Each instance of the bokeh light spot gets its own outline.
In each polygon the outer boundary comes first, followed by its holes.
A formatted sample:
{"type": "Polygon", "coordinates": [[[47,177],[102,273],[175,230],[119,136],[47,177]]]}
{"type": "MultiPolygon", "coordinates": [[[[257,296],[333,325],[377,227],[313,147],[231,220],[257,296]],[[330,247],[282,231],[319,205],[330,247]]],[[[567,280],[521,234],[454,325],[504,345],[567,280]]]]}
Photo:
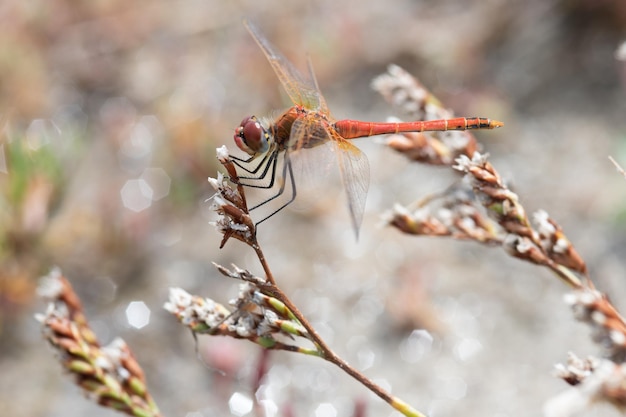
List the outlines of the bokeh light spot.
{"type": "Polygon", "coordinates": [[[472,338],[465,338],[455,346],[454,351],[455,355],[460,359],[464,361],[470,358],[480,352],[483,348],[482,344],[476,339],[472,338]]]}
{"type": "Polygon", "coordinates": [[[252,399],[236,391],[230,398],[228,402],[231,413],[237,416],[242,416],[249,413],[253,407],[253,403],[252,399]]]}
{"type": "Polygon", "coordinates": [[[153,190],[144,179],[137,179],[135,180],[128,180],[122,188],[120,192],[123,205],[127,208],[135,212],[140,212],[150,207],[152,203],[153,190]]]}
{"type": "Polygon", "coordinates": [[[169,194],[171,181],[170,177],[167,174],[162,168],[146,168],[140,178],[146,182],[153,192],[151,197],[153,201],[157,201],[165,197],[169,194]]]}
{"type": "Polygon", "coordinates": [[[413,331],[402,343],[399,348],[402,359],[410,363],[415,363],[431,350],[433,341],[432,335],[427,331],[423,329],[419,329],[413,331]]]}
{"type": "Polygon", "coordinates": [[[140,301],[134,301],[130,302],[125,312],[128,323],[133,327],[137,329],[140,329],[144,327],[149,323],[150,319],[150,310],[144,302],[140,301]]]}
{"type": "Polygon", "coordinates": [[[60,137],[61,131],[51,120],[35,119],[30,124],[26,132],[26,140],[29,147],[33,150],[37,150],[51,142],[56,138],[60,137]]]}
{"type": "Polygon", "coordinates": [[[278,408],[277,404],[273,401],[265,399],[264,400],[260,400],[259,403],[263,409],[263,415],[266,417],[273,417],[278,415],[278,408]]]}
{"type": "Polygon", "coordinates": [[[315,413],[315,417],[336,417],[337,415],[337,410],[332,404],[328,403],[322,403],[316,408],[315,413]]]}
{"type": "Polygon", "coordinates": [[[376,355],[372,350],[366,347],[360,348],[357,353],[357,356],[360,370],[365,370],[369,368],[373,365],[375,361],[376,355]]]}
{"type": "Polygon", "coordinates": [[[133,127],[130,133],[128,140],[124,141],[120,149],[121,153],[126,156],[132,158],[141,158],[149,155],[152,149],[153,137],[151,131],[142,123],[136,123],[133,127]]]}
{"type": "Polygon", "coordinates": [[[442,393],[446,397],[453,400],[459,400],[465,397],[467,392],[467,383],[461,378],[457,376],[446,378],[442,378],[437,381],[437,383],[439,390],[438,392],[442,393]]]}
{"type": "Polygon", "coordinates": [[[373,324],[384,310],[384,305],[378,297],[367,295],[363,295],[357,302],[352,309],[352,313],[355,321],[361,325],[365,326],[373,324]]]}

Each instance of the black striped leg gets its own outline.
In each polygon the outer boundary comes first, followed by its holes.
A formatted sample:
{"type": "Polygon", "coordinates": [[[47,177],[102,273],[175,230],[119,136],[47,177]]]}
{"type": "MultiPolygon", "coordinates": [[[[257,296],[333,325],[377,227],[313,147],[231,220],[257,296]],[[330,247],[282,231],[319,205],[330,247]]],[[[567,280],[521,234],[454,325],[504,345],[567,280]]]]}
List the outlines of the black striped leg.
{"type": "MultiPolygon", "coordinates": [[[[283,168],[282,177],[284,180],[286,177],[286,170],[289,175],[289,180],[291,184],[291,196],[288,201],[281,206],[270,214],[257,222],[256,222],[255,226],[255,230],[259,224],[270,218],[282,210],[294,201],[296,197],[296,184],[295,186],[293,171],[291,163],[288,156],[288,152],[285,152],[284,159],[284,164],[283,168]]],[[[281,185],[280,189],[275,195],[250,209],[252,210],[269,202],[273,200],[283,194],[285,187],[285,180],[281,185]]]]}

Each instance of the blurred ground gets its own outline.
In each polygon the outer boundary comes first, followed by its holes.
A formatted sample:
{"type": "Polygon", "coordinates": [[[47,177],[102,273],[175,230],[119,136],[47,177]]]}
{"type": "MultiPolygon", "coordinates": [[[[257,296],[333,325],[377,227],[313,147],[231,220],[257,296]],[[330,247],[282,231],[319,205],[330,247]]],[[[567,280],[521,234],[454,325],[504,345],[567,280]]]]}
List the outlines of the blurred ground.
{"type": "MultiPolygon", "coordinates": [[[[145,369],[151,390],[164,415],[228,416],[228,398],[237,391],[251,398],[250,383],[260,350],[244,341],[202,338],[197,349],[208,365],[197,360],[193,338],[161,309],[170,285],[227,302],[236,292],[236,285],[217,275],[210,261],[261,270],[248,249],[234,242],[218,251],[220,236],[208,222],[214,218],[205,199],[213,194],[205,179],[216,174],[215,147],[225,144],[234,149],[231,133],[245,115],[267,115],[288,105],[272,70],[240,22],[249,17],[302,69],[308,52],[334,116],[381,120],[394,112],[368,87],[371,80],[393,62],[410,71],[458,114],[487,116],[506,122],[503,129],[478,135],[496,167],[514,186],[528,210],[545,209],[557,220],[585,259],[599,288],[609,293],[618,307],[625,310],[624,255],[626,183],[607,160],[609,154],[626,165],[626,66],[612,56],[626,36],[626,3],[606,0],[542,1],[320,1],[307,3],[274,1],[89,2],[5,0],[0,6],[0,116],[2,124],[0,175],[0,403],[7,416],[113,416],[87,401],[63,375],[40,336],[33,314],[44,307],[33,295],[36,278],[58,264],[76,286],[104,343],[119,335],[129,342],[145,369]],[[143,300],[153,312],[148,326],[138,330],[129,327],[123,310],[133,300],[143,300]]],[[[574,321],[562,300],[564,286],[546,271],[512,260],[500,251],[448,240],[415,239],[378,226],[380,215],[398,202],[406,204],[446,187],[456,179],[449,170],[413,165],[371,139],[358,142],[370,159],[372,181],[360,241],[355,244],[342,198],[298,197],[307,202],[264,223],[259,233],[274,273],[340,354],[409,403],[433,416],[492,416],[539,415],[544,402],[567,388],[563,382],[552,377],[552,366],[572,351],[583,357],[600,352],[589,340],[588,329],[574,321]],[[433,339],[415,331],[426,327],[433,339]]],[[[368,415],[392,415],[390,409],[338,370],[313,359],[278,353],[272,355],[271,396],[281,408],[292,408],[293,416],[313,416],[318,405],[329,402],[341,416],[349,415],[356,399],[366,399],[368,415]]],[[[605,406],[585,415],[617,415],[605,406]]]]}

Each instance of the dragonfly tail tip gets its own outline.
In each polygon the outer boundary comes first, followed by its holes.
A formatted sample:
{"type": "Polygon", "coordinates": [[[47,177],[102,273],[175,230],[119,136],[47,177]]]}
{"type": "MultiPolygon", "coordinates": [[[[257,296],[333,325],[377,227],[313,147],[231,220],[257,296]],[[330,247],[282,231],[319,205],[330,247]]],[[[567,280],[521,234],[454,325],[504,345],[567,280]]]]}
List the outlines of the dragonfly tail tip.
{"type": "Polygon", "coordinates": [[[504,123],[496,120],[490,120],[489,125],[489,129],[493,129],[501,127],[505,124],[504,123]]]}

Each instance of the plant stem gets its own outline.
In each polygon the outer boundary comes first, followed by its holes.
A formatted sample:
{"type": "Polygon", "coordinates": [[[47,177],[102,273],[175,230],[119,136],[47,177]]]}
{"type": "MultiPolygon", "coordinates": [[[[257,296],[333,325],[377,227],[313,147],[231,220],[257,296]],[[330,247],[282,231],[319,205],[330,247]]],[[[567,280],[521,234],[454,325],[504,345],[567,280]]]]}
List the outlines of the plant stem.
{"type": "Polygon", "coordinates": [[[266,275],[267,285],[263,288],[268,294],[282,302],[288,308],[307,331],[309,333],[310,339],[316,346],[321,353],[320,357],[334,364],[358,381],[379,397],[405,416],[412,417],[426,417],[426,415],[415,409],[405,402],[393,396],[375,383],[334,353],[296,306],[291,301],[287,295],[276,285],[275,280],[260,246],[255,242],[253,246],[258,258],[261,263],[266,275]]]}

